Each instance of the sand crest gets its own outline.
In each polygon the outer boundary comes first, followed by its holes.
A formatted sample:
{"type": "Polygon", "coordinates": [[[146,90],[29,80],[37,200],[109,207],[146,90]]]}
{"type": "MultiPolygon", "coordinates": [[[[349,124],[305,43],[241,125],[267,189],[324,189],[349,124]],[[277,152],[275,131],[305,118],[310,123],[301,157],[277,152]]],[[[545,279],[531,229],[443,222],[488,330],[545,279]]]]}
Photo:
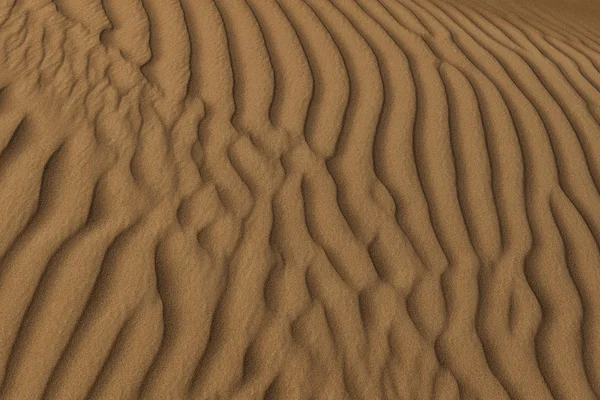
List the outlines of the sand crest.
{"type": "Polygon", "coordinates": [[[597,399],[600,395],[600,5],[597,1],[426,0],[0,0],[0,399],[549,399],[597,399]]]}

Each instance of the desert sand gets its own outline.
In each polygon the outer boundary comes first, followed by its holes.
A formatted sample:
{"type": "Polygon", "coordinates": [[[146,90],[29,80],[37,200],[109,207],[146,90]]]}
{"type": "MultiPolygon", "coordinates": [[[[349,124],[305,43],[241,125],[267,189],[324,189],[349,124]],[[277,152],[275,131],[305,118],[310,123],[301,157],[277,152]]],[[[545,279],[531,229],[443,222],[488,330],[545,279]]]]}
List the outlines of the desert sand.
{"type": "Polygon", "coordinates": [[[334,399],[598,399],[600,388],[600,1],[588,0],[0,0],[0,399],[334,399]]]}

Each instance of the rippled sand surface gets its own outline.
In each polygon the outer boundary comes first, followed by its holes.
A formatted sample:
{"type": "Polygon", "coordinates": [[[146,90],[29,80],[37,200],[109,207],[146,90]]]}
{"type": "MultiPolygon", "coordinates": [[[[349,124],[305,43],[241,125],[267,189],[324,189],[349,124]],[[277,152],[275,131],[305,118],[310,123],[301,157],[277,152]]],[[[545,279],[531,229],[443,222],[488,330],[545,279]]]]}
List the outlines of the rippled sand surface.
{"type": "Polygon", "coordinates": [[[600,9],[599,1],[411,0],[0,0],[0,399],[286,399],[480,399],[597,399],[600,394],[600,9]]]}

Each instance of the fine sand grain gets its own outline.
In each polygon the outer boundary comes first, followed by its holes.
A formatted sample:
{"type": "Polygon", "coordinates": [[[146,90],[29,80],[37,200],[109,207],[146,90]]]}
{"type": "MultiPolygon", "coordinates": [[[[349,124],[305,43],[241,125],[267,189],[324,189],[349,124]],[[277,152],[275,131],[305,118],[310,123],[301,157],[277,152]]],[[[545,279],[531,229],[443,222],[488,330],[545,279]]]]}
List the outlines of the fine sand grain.
{"type": "Polygon", "coordinates": [[[600,391],[600,0],[0,0],[0,399],[242,399],[480,399],[598,399],[600,391]]]}

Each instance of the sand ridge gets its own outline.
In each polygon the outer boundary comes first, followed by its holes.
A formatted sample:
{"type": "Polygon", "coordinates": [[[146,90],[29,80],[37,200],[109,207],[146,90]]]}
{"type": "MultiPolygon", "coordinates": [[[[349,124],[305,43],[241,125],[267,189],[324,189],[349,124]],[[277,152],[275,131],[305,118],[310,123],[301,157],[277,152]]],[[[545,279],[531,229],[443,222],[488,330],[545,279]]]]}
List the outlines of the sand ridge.
{"type": "Polygon", "coordinates": [[[600,14],[594,2],[547,3],[500,0],[24,0],[0,2],[0,280],[0,398],[5,399],[310,399],[594,399],[600,396],[600,105],[600,14]]]}

